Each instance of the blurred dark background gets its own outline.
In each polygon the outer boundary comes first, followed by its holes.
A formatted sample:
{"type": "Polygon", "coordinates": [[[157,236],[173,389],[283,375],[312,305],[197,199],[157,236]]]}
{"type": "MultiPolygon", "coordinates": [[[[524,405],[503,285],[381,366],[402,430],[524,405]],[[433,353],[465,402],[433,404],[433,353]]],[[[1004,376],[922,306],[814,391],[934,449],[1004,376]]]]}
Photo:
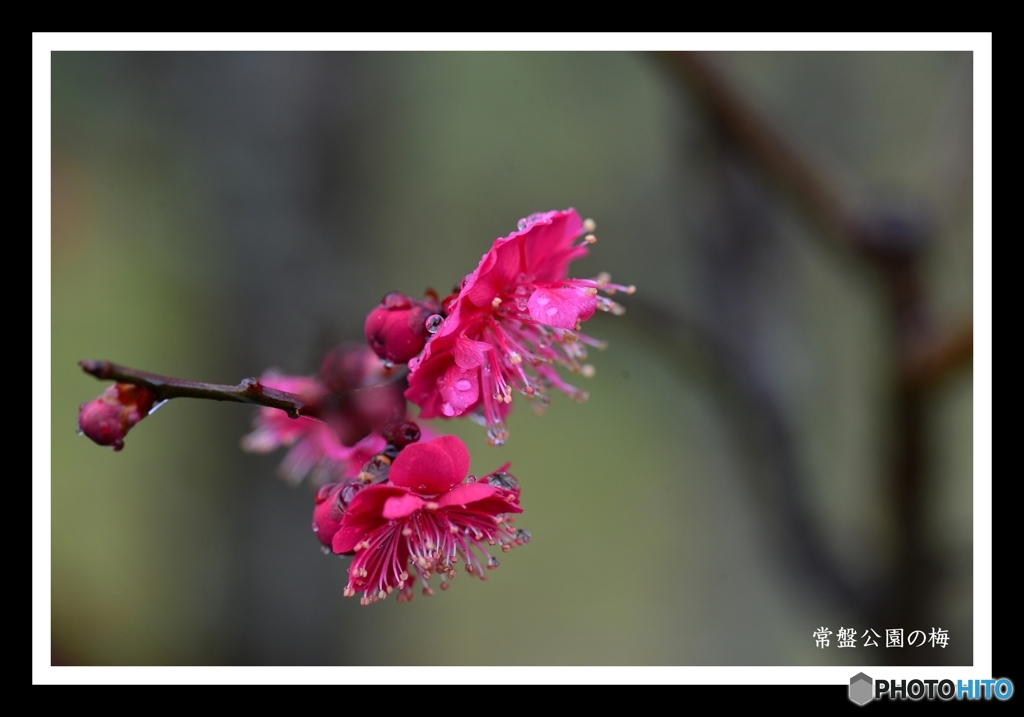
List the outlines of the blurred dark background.
{"type": "Polygon", "coordinates": [[[731,53],[692,57],[603,53],[94,53],[52,55],[52,635],[56,664],[674,664],[685,665],[972,664],[972,389],[969,320],[972,306],[971,53],[731,53]],[[443,596],[363,607],[341,596],[348,562],[322,554],[311,530],[312,490],[289,487],[274,474],[281,455],[252,456],[238,449],[254,413],[246,406],[180,400],[136,427],[119,455],[74,435],[76,408],[104,387],[75,366],[83,358],[106,359],[160,373],[230,384],[274,366],[287,373],[313,373],[327,347],[360,335],[364,316],[387,290],[447,289],[475,267],[481,254],[529,213],[571,207],[596,220],[599,241],[572,274],[589,277],[602,270],[638,287],[625,316],[593,318],[586,333],[608,340],[584,406],[558,396],[542,419],[517,402],[506,447],[487,448],[482,429],[465,421],[442,426],[467,441],[477,473],[509,461],[521,482],[530,545],[507,556],[485,585],[462,575],[443,596]],[[949,630],[948,648],[837,648],[817,649],[812,632],[820,628],[949,630]]]}

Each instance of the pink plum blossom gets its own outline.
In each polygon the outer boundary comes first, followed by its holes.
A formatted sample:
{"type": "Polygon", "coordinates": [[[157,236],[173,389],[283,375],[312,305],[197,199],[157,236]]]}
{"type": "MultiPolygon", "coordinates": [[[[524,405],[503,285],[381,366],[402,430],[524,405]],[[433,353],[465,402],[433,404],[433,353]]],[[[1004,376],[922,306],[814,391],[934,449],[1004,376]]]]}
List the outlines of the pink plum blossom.
{"type": "Polygon", "coordinates": [[[508,465],[478,480],[467,475],[470,460],[468,450],[458,437],[444,436],[425,442],[409,444],[398,454],[391,466],[386,482],[363,486],[347,481],[323,487],[318,494],[313,521],[319,540],[338,554],[354,554],[344,595],[352,596],[361,591],[363,605],[384,598],[397,588],[401,602],[412,598],[414,581],[422,583],[424,595],[434,594],[428,582],[434,573],[442,574],[441,588],[446,590],[460,560],[464,561],[467,571],[485,580],[484,568],[494,569],[499,563],[484,546],[500,545],[503,552],[529,541],[529,533],[512,527],[513,514],[520,513],[518,482],[506,471],[508,465]]]}
{"type": "Polygon", "coordinates": [[[421,418],[472,416],[488,426],[488,441],[497,446],[508,437],[502,421],[510,409],[513,388],[529,398],[540,413],[550,400],[546,392],[553,386],[577,400],[586,400],[586,392],[564,381],[556,370],[556,365],[586,376],[593,375],[593,367],[584,363],[588,346],[603,347],[603,343],[579,333],[582,324],[599,309],[621,315],[622,307],[597,293],[633,292],[635,288],[610,283],[610,277],[604,273],[593,279],[567,279],[569,263],[587,254],[587,246],[595,241],[592,220],[583,221],[574,209],[532,215],[520,221],[518,231],[495,241],[474,272],[465,277],[457,294],[443,302],[448,314],[419,357],[409,361],[410,375],[406,398],[421,407],[421,418]]]}
{"type": "Polygon", "coordinates": [[[384,424],[405,416],[405,401],[400,383],[389,382],[390,375],[372,351],[364,346],[344,345],[330,352],[324,360],[318,377],[287,376],[268,371],[259,380],[267,387],[301,395],[306,401],[326,406],[322,420],[305,416],[293,419],[284,412],[273,408],[259,408],[253,431],[242,439],[243,450],[265,454],[280,447],[290,448],[278,470],[287,481],[297,483],[309,475],[316,484],[357,476],[366,462],[384,449],[387,443],[381,433],[384,424]]]}

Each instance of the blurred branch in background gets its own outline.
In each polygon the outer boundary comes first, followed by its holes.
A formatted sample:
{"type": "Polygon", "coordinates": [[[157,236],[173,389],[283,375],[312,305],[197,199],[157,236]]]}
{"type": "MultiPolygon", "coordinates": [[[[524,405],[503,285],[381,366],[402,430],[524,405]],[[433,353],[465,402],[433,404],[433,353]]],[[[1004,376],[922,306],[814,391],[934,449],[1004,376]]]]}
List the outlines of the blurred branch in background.
{"type": "Polygon", "coordinates": [[[737,415],[752,415],[755,425],[739,425],[743,438],[757,445],[753,455],[767,455],[774,486],[757,485],[761,507],[777,513],[777,528],[781,529],[782,552],[789,557],[791,567],[828,597],[866,617],[877,611],[877,597],[869,586],[857,585],[828,554],[821,533],[813,517],[815,512],[806,495],[794,432],[772,388],[754,368],[742,349],[711,324],[691,314],[672,310],[638,296],[630,302],[630,314],[654,340],[657,349],[679,358],[673,364],[685,377],[706,376],[725,402],[741,404],[737,415]]]}
{"type": "MultiPolygon", "coordinates": [[[[741,99],[708,58],[698,53],[664,53],[658,57],[707,111],[720,140],[719,164],[722,168],[727,206],[723,224],[745,235],[736,246],[755,236],[766,241],[772,230],[735,180],[737,157],[755,164],[767,181],[781,189],[799,207],[821,237],[827,237],[833,247],[856,256],[879,275],[891,311],[890,344],[891,366],[890,393],[895,419],[886,495],[891,501],[896,525],[890,567],[883,586],[856,585],[821,545],[812,510],[805,497],[806,482],[801,473],[796,434],[764,376],[759,375],[749,341],[728,338],[710,329],[711,323],[677,315],[648,303],[634,302],[635,311],[650,328],[672,326],[675,334],[691,334],[714,358],[715,365],[758,416],[774,457],[774,503],[794,549],[791,553],[822,590],[838,598],[863,618],[885,624],[908,625],[928,620],[934,611],[929,602],[941,569],[936,556],[929,554],[924,533],[924,508],[930,487],[924,459],[924,403],[931,391],[972,360],[973,327],[970,318],[954,327],[936,328],[921,285],[922,262],[937,229],[926,217],[905,207],[866,208],[831,184],[802,151],[741,99]]],[[[747,251],[770,251],[772,247],[745,245],[747,251]]],[[[665,349],[678,353],[680,345],[667,342],[665,349]]],[[[734,256],[733,261],[742,265],[745,257],[734,256]]]]}

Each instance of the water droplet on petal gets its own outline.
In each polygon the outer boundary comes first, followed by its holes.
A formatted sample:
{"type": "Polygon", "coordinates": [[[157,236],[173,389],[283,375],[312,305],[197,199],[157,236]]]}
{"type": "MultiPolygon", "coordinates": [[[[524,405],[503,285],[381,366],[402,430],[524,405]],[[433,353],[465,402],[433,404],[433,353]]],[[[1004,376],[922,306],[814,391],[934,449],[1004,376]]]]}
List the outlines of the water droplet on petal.
{"type": "Polygon", "coordinates": [[[352,482],[344,486],[341,492],[341,499],[344,506],[347,506],[352,500],[362,487],[358,482],[352,482]]]}
{"type": "Polygon", "coordinates": [[[450,417],[455,415],[455,410],[451,403],[445,402],[442,406],[442,413],[446,416],[450,417]]]}
{"type": "Polygon", "coordinates": [[[312,521],[312,528],[313,532],[318,532],[319,528],[318,524],[314,521],[313,523],[312,521]]]}
{"type": "Polygon", "coordinates": [[[425,324],[427,331],[431,334],[435,334],[444,322],[444,318],[438,314],[433,314],[426,319],[425,324]]]}
{"type": "Polygon", "coordinates": [[[315,494],[315,503],[318,505],[327,500],[331,492],[335,486],[332,484],[328,484],[320,487],[315,494]]]}
{"type": "Polygon", "coordinates": [[[510,474],[502,471],[498,471],[487,478],[489,485],[505,490],[514,490],[518,488],[518,482],[516,478],[510,474]]]}
{"type": "Polygon", "coordinates": [[[558,313],[558,309],[555,307],[551,307],[546,310],[545,314],[549,316],[553,316],[558,313]]]}
{"type": "Polygon", "coordinates": [[[321,550],[323,554],[328,555],[332,553],[331,549],[327,546],[321,546],[321,550]]]}
{"type": "Polygon", "coordinates": [[[472,383],[466,379],[461,379],[456,382],[455,386],[457,390],[463,391],[467,391],[472,387],[472,383]]]}

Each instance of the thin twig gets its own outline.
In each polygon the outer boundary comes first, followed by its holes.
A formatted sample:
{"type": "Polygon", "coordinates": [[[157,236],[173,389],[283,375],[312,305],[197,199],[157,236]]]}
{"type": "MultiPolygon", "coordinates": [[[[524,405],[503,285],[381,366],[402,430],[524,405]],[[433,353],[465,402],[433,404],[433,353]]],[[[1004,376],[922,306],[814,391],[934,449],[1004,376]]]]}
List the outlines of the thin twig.
{"type": "Polygon", "coordinates": [[[311,402],[298,395],[264,386],[255,378],[245,378],[236,386],[192,381],[159,375],[126,367],[106,361],[81,360],[79,364],[83,371],[99,379],[140,385],[154,392],[157,401],[183,397],[253,404],[283,410],[293,419],[303,415],[315,417],[319,411],[319,402],[311,402]]]}

